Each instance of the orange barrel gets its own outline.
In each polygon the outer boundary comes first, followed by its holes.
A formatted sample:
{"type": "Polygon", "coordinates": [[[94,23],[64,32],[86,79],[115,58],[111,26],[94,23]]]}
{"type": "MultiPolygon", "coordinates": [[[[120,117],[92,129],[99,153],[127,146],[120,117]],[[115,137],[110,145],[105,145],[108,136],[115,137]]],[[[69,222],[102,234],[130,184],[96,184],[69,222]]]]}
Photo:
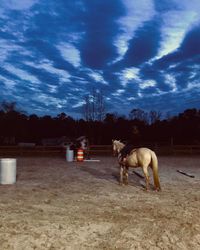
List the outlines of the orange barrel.
{"type": "Polygon", "coordinates": [[[84,158],[84,153],[83,149],[78,149],[77,152],[77,161],[79,162],[83,162],[84,158]]]}

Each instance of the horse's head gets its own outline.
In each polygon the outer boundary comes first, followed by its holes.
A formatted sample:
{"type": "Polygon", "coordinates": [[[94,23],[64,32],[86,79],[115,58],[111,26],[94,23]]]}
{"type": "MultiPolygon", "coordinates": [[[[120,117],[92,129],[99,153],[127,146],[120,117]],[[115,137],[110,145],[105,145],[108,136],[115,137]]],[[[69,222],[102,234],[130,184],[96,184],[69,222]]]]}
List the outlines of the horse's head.
{"type": "Polygon", "coordinates": [[[117,154],[116,144],[116,140],[112,140],[112,146],[113,152],[113,156],[116,156],[117,154]]]}
{"type": "Polygon", "coordinates": [[[124,146],[125,145],[118,140],[112,140],[113,152],[113,156],[117,156],[121,150],[124,146]]]}

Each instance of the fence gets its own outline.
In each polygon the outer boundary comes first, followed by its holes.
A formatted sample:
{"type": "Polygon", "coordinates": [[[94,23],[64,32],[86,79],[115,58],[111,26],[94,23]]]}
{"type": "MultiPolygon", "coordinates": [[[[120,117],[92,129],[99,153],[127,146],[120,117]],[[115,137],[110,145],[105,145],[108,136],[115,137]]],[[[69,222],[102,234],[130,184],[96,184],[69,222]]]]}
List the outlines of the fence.
{"type": "Polygon", "coordinates": [[[65,149],[61,147],[49,146],[10,146],[0,146],[0,155],[3,156],[25,156],[33,156],[31,155],[46,156],[53,155],[53,156],[57,155],[61,155],[65,153],[65,149]]]}
{"type": "Polygon", "coordinates": [[[173,145],[172,148],[172,152],[175,154],[200,154],[200,145],[173,145]]]}
{"type": "MultiPolygon", "coordinates": [[[[64,155],[66,150],[64,147],[54,146],[31,146],[29,145],[28,147],[24,146],[0,146],[0,156],[8,157],[15,156],[31,156],[35,155],[42,156],[60,156],[64,155]]],[[[150,145],[145,145],[145,146],[150,148],[156,152],[158,154],[163,155],[161,154],[170,155],[178,155],[182,154],[191,155],[200,155],[200,145],[168,145],[164,146],[164,145],[161,146],[157,144],[148,144],[150,145]]],[[[111,156],[112,154],[112,146],[110,145],[90,145],[89,151],[89,155],[106,155],[111,156]]]]}
{"type": "MultiPolygon", "coordinates": [[[[149,148],[153,150],[158,154],[163,155],[177,155],[182,154],[193,155],[200,154],[200,145],[161,145],[154,143],[155,144],[146,143],[144,146],[149,148]]],[[[92,154],[101,154],[112,155],[112,146],[110,145],[91,145],[90,148],[89,152],[92,154]]]]}
{"type": "MultiPolygon", "coordinates": [[[[32,145],[32,146],[29,144],[30,145],[10,146],[0,146],[0,156],[27,156],[36,155],[40,156],[59,155],[64,155],[66,151],[66,149],[65,147],[57,146],[38,146],[32,145]]],[[[112,146],[110,145],[90,145],[88,152],[91,155],[112,155],[112,146]]]]}

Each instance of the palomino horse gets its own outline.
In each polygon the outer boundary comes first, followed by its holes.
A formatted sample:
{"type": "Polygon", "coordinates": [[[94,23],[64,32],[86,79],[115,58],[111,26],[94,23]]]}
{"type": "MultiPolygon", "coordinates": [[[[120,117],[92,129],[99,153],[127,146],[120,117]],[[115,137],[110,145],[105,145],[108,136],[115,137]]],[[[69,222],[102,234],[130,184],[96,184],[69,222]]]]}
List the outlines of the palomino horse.
{"type": "Polygon", "coordinates": [[[128,184],[128,168],[131,167],[135,168],[138,167],[142,167],[146,182],[146,190],[150,189],[149,188],[149,178],[148,169],[149,165],[152,168],[154,181],[155,189],[157,191],[161,190],[158,174],[158,161],[155,152],[147,148],[138,148],[132,149],[124,158],[122,153],[122,149],[125,149],[126,145],[121,142],[117,140],[113,140],[112,142],[113,146],[113,151],[116,156],[117,153],[118,157],[118,161],[120,166],[120,184],[122,185],[124,182],[124,176],[126,179],[125,183],[128,184]]]}

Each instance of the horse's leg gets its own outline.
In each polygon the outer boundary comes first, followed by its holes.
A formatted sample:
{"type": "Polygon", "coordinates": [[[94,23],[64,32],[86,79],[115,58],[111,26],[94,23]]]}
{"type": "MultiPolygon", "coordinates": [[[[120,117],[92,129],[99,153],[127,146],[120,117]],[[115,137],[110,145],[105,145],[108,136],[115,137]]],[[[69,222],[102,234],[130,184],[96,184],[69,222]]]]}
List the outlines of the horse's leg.
{"type": "Polygon", "coordinates": [[[125,184],[128,185],[128,167],[125,167],[124,170],[125,180],[125,184]]]}
{"type": "Polygon", "coordinates": [[[123,185],[123,184],[124,170],[122,165],[120,163],[120,177],[119,184],[122,185],[123,185]]]}
{"type": "Polygon", "coordinates": [[[146,189],[148,192],[149,188],[149,177],[148,170],[148,166],[144,166],[142,167],[145,178],[146,184],[146,189]]]}

